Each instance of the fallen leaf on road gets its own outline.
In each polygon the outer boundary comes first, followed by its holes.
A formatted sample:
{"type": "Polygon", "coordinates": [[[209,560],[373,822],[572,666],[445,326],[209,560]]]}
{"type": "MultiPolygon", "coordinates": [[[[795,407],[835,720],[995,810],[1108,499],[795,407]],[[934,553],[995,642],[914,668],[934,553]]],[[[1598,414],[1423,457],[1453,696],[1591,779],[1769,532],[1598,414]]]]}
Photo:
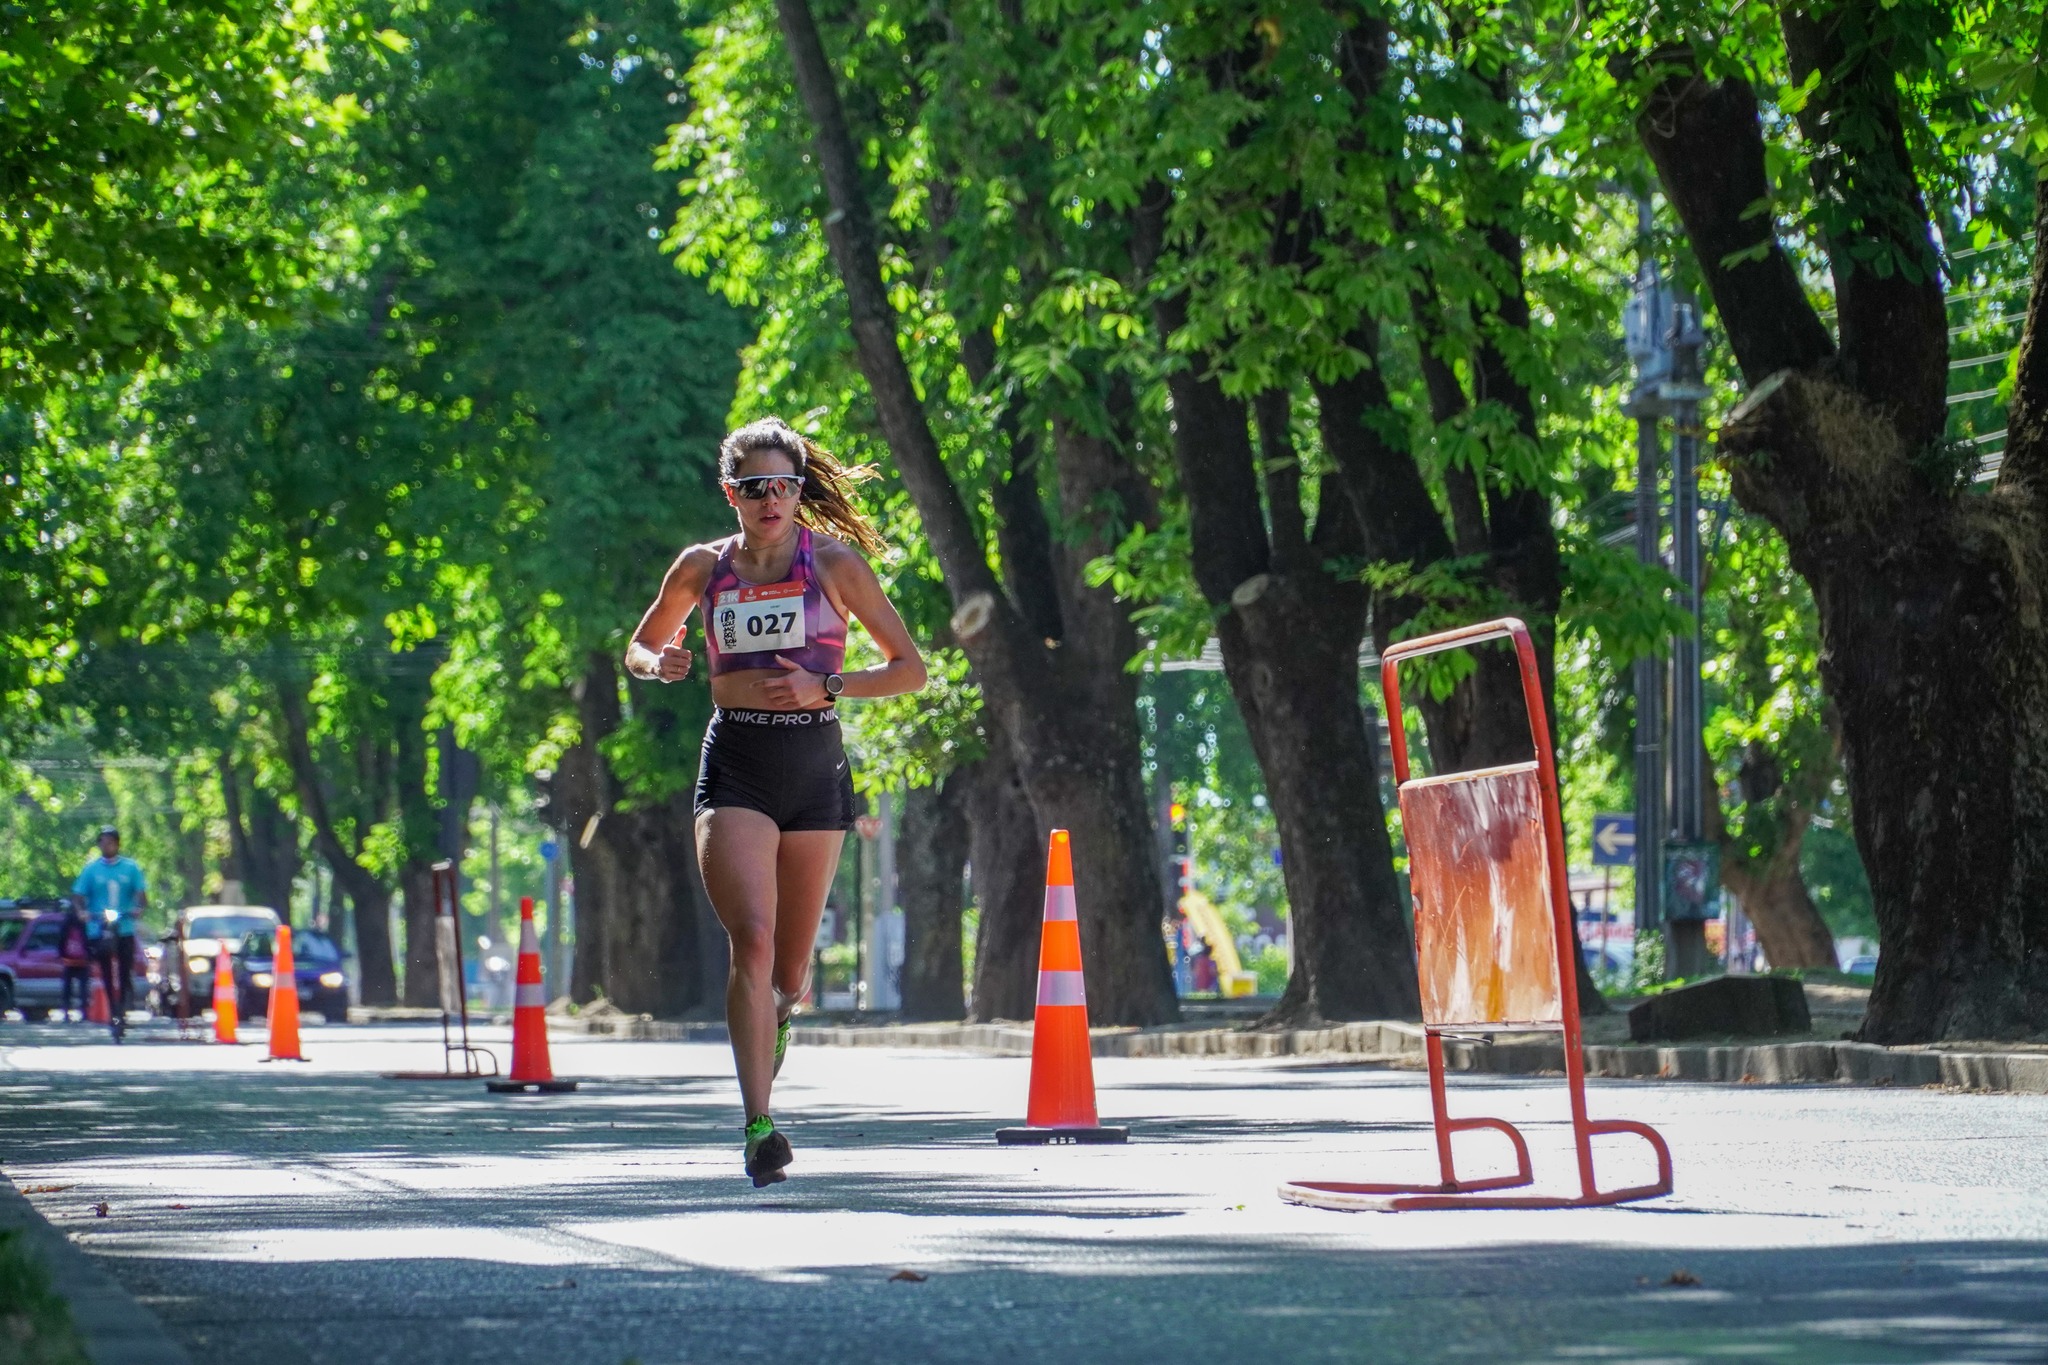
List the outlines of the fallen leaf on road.
{"type": "Polygon", "coordinates": [[[1674,1271],[1665,1283],[1669,1286],[1691,1287],[1700,1285],[1701,1281],[1698,1276],[1686,1269],[1681,1268],[1674,1271]]]}
{"type": "Polygon", "coordinates": [[[891,1282],[906,1282],[919,1283],[926,1282],[929,1277],[922,1273],[907,1269],[901,1269],[889,1277],[891,1282]]]}
{"type": "Polygon", "coordinates": [[[92,1206],[96,1217],[105,1218],[109,1216],[109,1202],[102,1201],[92,1206]]]}
{"type": "Polygon", "coordinates": [[[180,1211],[187,1210],[189,1206],[182,1203],[173,1203],[167,1206],[170,1210],[176,1210],[180,1211]]]}

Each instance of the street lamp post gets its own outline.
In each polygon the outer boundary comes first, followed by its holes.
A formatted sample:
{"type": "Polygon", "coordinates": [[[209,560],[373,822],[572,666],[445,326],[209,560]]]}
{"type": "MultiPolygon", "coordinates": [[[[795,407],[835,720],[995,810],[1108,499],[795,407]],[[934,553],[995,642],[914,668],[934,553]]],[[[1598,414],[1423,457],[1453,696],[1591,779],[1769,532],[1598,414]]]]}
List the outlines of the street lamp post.
{"type": "MultiPolygon", "coordinates": [[[[1623,317],[1628,352],[1636,370],[1636,382],[1624,409],[1637,423],[1635,546],[1639,563],[1649,567],[1662,565],[1661,448],[1658,423],[1665,409],[1659,388],[1671,377],[1670,324],[1673,312],[1671,295],[1661,276],[1652,248],[1649,201],[1638,200],[1640,257],[1635,290],[1623,317]]],[[[1633,664],[1635,779],[1635,922],[1638,933],[1663,926],[1662,885],[1666,775],[1664,745],[1665,670],[1663,660],[1649,654],[1633,664]]]]}
{"type": "Polygon", "coordinates": [[[1703,565],[1699,523],[1698,471],[1701,429],[1701,401],[1708,395],[1700,380],[1699,351],[1704,342],[1695,303],[1682,299],[1674,309],[1670,337],[1671,377],[1660,390],[1673,419],[1672,502],[1673,569],[1681,584],[1681,603],[1692,624],[1673,641],[1671,752],[1672,849],[1667,857],[1675,890],[1667,910],[1667,969],[1672,976],[1695,977],[1708,970],[1704,917],[1711,912],[1714,857],[1705,846],[1704,806],[1706,791],[1704,764],[1701,613],[1703,588],[1703,565]]]}

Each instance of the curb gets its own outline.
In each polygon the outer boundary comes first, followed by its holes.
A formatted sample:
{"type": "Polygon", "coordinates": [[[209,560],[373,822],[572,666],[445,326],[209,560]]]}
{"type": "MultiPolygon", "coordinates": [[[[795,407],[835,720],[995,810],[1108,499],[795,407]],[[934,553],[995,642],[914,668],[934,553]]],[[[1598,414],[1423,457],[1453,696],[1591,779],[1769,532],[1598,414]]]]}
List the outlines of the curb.
{"type": "MultiPolygon", "coordinates": [[[[2048,1094],[2048,1053],[1955,1052],[1846,1042],[1805,1041],[1781,1043],[1585,1045],[1585,1074],[1602,1078],[1659,1079],[1722,1083],[1942,1087],[1992,1093],[2048,1094]]],[[[1167,1057],[1259,1058],[1321,1055],[1404,1067],[1422,1065],[1425,1038],[1419,1025],[1400,1021],[1370,1021],[1313,1029],[1259,1032],[1197,1027],[1092,1030],[1091,1053],[1104,1058],[1167,1057]]],[[[956,1049],[1010,1057],[1030,1056],[1033,1031],[1025,1024],[796,1025],[792,1041],[807,1046],[956,1049]]],[[[1553,1036],[1505,1035],[1497,1039],[1445,1038],[1446,1069],[1475,1074],[1524,1075],[1561,1073],[1563,1066],[1562,1043],[1553,1036]]],[[[722,1042],[728,1037],[724,1024],[621,1018],[596,1020],[572,1031],[627,1040],[722,1042]]]]}
{"type": "Polygon", "coordinates": [[[0,1174],[0,1230],[22,1232],[24,1242],[47,1269],[52,1289],[69,1304],[74,1327],[92,1365],[192,1365],[189,1356],[172,1338],[160,1320],[93,1264],[91,1257],[48,1221],[4,1174],[0,1174]]]}

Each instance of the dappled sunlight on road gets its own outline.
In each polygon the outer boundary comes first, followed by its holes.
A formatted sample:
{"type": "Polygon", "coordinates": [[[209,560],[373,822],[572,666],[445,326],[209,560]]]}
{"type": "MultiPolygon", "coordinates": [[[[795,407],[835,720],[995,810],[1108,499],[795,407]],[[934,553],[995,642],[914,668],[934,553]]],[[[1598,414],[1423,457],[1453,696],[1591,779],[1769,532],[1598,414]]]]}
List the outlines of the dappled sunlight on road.
{"type": "MultiPolygon", "coordinates": [[[[266,1342],[339,1365],[432,1341],[436,1360],[732,1360],[750,1347],[846,1361],[885,1328],[932,1360],[990,1359],[971,1323],[998,1313],[1015,1341],[1062,1343],[1072,1359],[1143,1359],[1168,1342],[1186,1359],[1233,1357],[1278,1344],[1311,1359],[1365,1331],[1402,1359],[2038,1359],[2048,1294],[2048,1099],[1897,1091],[1611,1083],[1590,1088],[1594,1114],[1654,1121],[1674,1146],[1678,1188],[1671,1198],[1614,1209],[1341,1215],[1281,1204],[1273,1192],[1283,1178],[1423,1179],[1435,1161],[1420,1075],[1329,1063],[1108,1059],[1097,1062],[1103,1117],[1134,1128],[1128,1147],[997,1148],[991,1131],[1018,1117],[1029,1063],[959,1054],[799,1048],[777,1102],[798,1154],[789,1184],[754,1192],[740,1175],[729,1059],[723,1046],[562,1039],[556,1068],[585,1082],[574,1096],[491,1097],[477,1084],[381,1080],[438,1050],[437,1029],[309,1028],[310,1067],[261,1066],[253,1049],[0,1042],[0,1146],[7,1175],[196,1345],[238,1365],[266,1342]],[[206,1288],[226,1273],[250,1303],[287,1305],[311,1326],[227,1330],[206,1288]],[[735,1305],[796,1311],[767,1334],[735,1305]],[[867,1325],[835,1334],[817,1326],[824,1304],[867,1325]],[[385,1353],[353,1354],[357,1314],[385,1353]],[[792,1292],[826,1297],[798,1311],[792,1292]]],[[[1526,1123],[1541,1183],[1563,1186],[1572,1174],[1560,1087],[1545,1078],[1456,1077],[1451,1108],[1526,1123]]],[[[1505,1157],[1489,1134],[1459,1138],[1474,1169],[1505,1157]]],[[[1640,1154],[1617,1142],[1603,1178],[1634,1179],[1640,1154]]]]}

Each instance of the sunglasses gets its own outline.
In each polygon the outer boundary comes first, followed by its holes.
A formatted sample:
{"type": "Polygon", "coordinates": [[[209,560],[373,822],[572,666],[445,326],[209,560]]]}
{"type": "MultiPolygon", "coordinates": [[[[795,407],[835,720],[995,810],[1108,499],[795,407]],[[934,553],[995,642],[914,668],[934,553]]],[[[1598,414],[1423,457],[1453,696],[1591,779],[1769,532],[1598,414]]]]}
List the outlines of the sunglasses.
{"type": "Polygon", "coordinates": [[[735,490],[741,498],[754,501],[775,498],[779,499],[799,496],[805,483],[801,476],[761,475],[740,477],[725,481],[727,486],[735,490]]]}

